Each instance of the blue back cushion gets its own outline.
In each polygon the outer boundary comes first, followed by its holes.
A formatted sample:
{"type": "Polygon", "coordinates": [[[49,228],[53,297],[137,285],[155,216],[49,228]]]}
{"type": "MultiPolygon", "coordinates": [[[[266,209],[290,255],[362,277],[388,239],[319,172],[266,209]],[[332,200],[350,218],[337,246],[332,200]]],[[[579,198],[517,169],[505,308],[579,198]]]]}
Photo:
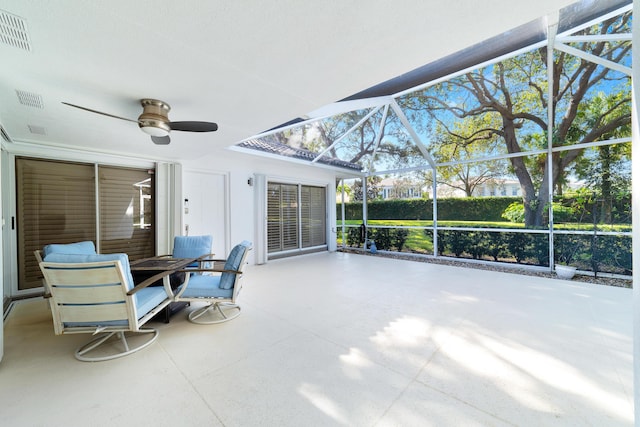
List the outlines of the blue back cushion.
{"type": "Polygon", "coordinates": [[[212,235],[203,235],[201,236],[176,236],[174,239],[173,258],[196,258],[210,253],[212,246],[212,235]]]}
{"type": "Polygon", "coordinates": [[[75,243],[67,244],[52,244],[46,245],[43,249],[43,258],[50,254],[56,253],[63,254],[96,254],[95,246],[92,241],[83,241],[75,243]]]}
{"type": "Polygon", "coordinates": [[[131,273],[128,255],[124,253],[104,254],[74,254],[52,253],[44,257],[43,261],[47,262],[66,263],[81,263],[107,261],[120,261],[123,268],[124,274],[127,281],[126,285],[128,290],[131,290],[134,286],[134,282],[131,273]]]}
{"type": "MultiPolygon", "coordinates": [[[[244,241],[233,248],[226,261],[224,266],[224,270],[232,270],[236,271],[240,269],[240,265],[246,252],[251,246],[250,242],[244,241]]],[[[231,289],[233,286],[237,275],[230,273],[222,273],[219,284],[219,289],[231,289]]]]}

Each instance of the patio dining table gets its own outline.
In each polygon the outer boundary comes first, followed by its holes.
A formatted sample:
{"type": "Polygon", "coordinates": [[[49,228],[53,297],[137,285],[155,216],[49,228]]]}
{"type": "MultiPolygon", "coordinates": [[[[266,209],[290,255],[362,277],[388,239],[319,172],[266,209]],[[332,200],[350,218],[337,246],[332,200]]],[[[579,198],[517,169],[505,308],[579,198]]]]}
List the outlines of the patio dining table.
{"type": "MultiPolygon", "coordinates": [[[[175,271],[169,275],[171,288],[175,289],[184,282],[185,273],[177,271],[183,269],[197,261],[197,258],[173,258],[169,256],[157,256],[153,257],[136,260],[130,262],[130,267],[135,285],[159,273],[169,271],[175,271]]],[[[171,316],[188,306],[189,302],[173,302],[163,309],[156,317],[168,324],[171,316]]],[[[163,286],[162,278],[150,286],[163,286]]]]}

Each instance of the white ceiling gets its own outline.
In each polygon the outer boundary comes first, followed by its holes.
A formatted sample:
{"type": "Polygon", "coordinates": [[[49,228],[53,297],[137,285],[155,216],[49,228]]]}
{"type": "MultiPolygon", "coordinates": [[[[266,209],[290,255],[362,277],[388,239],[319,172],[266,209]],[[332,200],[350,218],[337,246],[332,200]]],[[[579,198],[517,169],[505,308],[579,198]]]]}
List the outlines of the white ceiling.
{"type": "Polygon", "coordinates": [[[15,143],[73,146],[128,154],[153,159],[186,160],[217,152],[243,139],[474,44],[562,8],[575,0],[402,0],[305,1],[297,0],[160,1],[2,0],[0,10],[25,19],[32,51],[0,43],[0,123],[15,143]],[[90,113],[63,105],[63,101],[133,119],[141,113],[139,98],[157,98],[171,104],[170,120],[217,121],[220,130],[212,133],[172,132],[170,146],[157,146],[133,123],[90,113]],[[20,105],[16,89],[42,96],[43,109],[20,105]],[[44,128],[46,135],[30,133],[29,125],[44,128]]]}

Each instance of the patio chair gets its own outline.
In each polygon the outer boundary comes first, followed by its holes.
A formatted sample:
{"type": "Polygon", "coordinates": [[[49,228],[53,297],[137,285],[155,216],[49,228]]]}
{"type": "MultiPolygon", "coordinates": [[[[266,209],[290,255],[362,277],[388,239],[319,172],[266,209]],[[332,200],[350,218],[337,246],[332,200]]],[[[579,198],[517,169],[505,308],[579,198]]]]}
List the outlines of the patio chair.
{"type": "MultiPolygon", "coordinates": [[[[196,236],[176,236],[174,239],[173,252],[169,255],[162,255],[161,258],[209,258],[213,256],[211,250],[213,239],[212,235],[200,235],[196,236]]],[[[164,322],[169,324],[171,316],[190,305],[190,302],[184,301],[173,301],[164,311],[164,322]]],[[[175,289],[184,282],[186,274],[202,274],[197,272],[186,273],[184,269],[173,272],[168,278],[171,289],[175,289]]],[[[155,271],[134,271],[134,277],[136,281],[145,280],[155,274],[155,271]]],[[[188,268],[209,268],[208,264],[197,261],[188,265],[188,268]]],[[[154,285],[164,284],[164,282],[158,281],[154,285]]]]}
{"type": "Polygon", "coordinates": [[[252,248],[251,242],[243,241],[232,249],[227,259],[202,259],[203,262],[213,263],[214,268],[196,269],[186,269],[185,271],[197,272],[202,274],[187,275],[184,284],[177,288],[174,299],[177,301],[208,302],[205,306],[190,312],[188,318],[192,323],[211,324],[224,322],[234,319],[240,314],[241,310],[236,301],[242,286],[241,280],[243,276],[243,270],[248,253],[252,248]],[[215,268],[217,262],[221,264],[224,262],[223,267],[219,269],[215,268]]]}
{"type": "Polygon", "coordinates": [[[145,348],[157,339],[158,331],[152,328],[141,328],[145,323],[171,302],[171,290],[164,287],[147,287],[171,272],[163,272],[154,276],[134,287],[129,265],[128,255],[124,254],[75,254],[51,253],[44,256],[44,260],[39,264],[45,279],[46,296],[50,299],[50,305],[53,317],[55,335],[87,333],[98,336],[76,350],[75,357],[81,361],[103,361],[125,356],[145,348]],[[115,336],[116,340],[109,340],[115,336]]]}

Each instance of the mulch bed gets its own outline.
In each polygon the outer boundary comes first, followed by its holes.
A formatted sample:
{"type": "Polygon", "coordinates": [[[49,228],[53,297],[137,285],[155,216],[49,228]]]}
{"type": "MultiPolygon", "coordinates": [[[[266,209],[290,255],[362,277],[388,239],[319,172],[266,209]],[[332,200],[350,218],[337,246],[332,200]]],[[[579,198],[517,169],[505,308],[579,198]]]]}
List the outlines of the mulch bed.
{"type": "MultiPolygon", "coordinates": [[[[353,249],[345,249],[339,248],[338,251],[370,256],[374,256],[397,259],[461,267],[509,273],[558,279],[555,273],[527,269],[514,266],[502,266],[498,263],[488,264],[469,262],[447,258],[437,258],[420,255],[392,252],[378,252],[374,255],[368,251],[353,249]]],[[[576,274],[571,281],[627,288],[632,288],[632,278],[608,277],[599,275],[595,277],[591,275],[576,274]]]]}

